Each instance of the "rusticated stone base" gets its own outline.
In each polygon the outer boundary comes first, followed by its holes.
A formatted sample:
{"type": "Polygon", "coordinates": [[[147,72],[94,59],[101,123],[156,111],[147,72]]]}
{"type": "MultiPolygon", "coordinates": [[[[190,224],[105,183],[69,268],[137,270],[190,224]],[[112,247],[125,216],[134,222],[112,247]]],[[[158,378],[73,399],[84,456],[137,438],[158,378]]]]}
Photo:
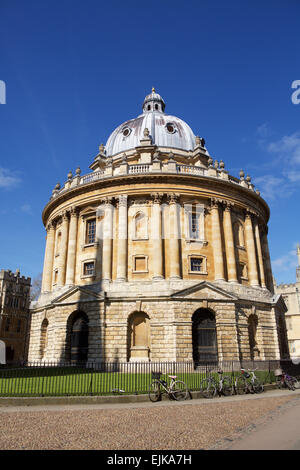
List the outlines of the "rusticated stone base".
{"type": "Polygon", "coordinates": [[[266,289],[235,286],[226,282],[185,282],[181,281],[163,281],[155,283],[156,291],[150,290],[150,283],[112,283],[105,286],[107,290],[103,291],[99,285],[69,288],[52,293],[52,297],[41,296],[32,310],[32,319],[28,361],[56,361],[68,359],[68,333],[70,315],[77,311],[84,312],[88,319],[88,361],[122,362],[133,361],[193,361],[192,319],[194,312],[200,308],[207,309],[214,314],[216,329],[218,360],[233,360],[238,361],[252,359],[278,359],[284,355],[286,335],[280,328],[278,318],[285,313],[279,297],[275,299],[266,289]],[[249,315],[256,315],[257,323],[254,349],[249,338],[249,315]],[[46,317],[48,321],[47,344],[41,345],[41,324],[46,317]],[[140,311],[139,319],[136,325],[131,320],[140,311]],[[140,337],[146,338],[143,344],[138,343],[140,337]]]}

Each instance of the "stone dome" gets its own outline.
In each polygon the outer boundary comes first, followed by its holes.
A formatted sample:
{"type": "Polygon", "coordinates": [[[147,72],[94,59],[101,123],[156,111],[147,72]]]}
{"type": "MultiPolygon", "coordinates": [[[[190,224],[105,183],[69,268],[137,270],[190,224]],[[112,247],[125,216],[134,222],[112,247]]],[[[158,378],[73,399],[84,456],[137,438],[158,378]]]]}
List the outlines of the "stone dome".
{"type": "Polygon", "coordinates": [[[134,119],[128,120],[116,128],[109,137],[106,144],[106,156],[112,156],[133,149],[140,146],[140,142],[144,137],[144,131],[147,127],[153,145],[160,147],[179,149],[189,151],[195,149],[195,135],[187,123],[175,116],[164,113],[165,105],[164,101],[160,95],[155,92],[154,87],[151,94],[145,97],[143,105],[143,113],[134,119]]]}

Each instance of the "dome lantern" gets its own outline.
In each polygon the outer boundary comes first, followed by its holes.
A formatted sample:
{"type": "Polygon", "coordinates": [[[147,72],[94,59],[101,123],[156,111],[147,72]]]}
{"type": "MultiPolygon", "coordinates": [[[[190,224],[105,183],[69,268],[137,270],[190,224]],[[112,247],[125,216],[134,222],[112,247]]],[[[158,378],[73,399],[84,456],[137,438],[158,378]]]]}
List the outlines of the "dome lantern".
{"type": "Polygon", "coordinates": [[[156,94],[155,90],[153,86],[151,94],[147,95],[144,100],[143,107],[143,111],[144,113],[153,112],[162,112],[163,114],[165,107],[165,103],[162,97],[157,93],[156,94]]]}

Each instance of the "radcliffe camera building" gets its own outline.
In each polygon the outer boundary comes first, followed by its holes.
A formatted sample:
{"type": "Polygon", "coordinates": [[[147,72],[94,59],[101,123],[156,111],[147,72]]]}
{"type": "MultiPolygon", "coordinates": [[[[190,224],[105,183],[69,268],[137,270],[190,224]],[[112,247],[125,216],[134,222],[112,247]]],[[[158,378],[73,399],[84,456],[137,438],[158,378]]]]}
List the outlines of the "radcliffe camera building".
{"type": "Polygon", "coordinates": [[[42,292],[37,302],[33,304],[29,354],[29,360],[116,361],[180,361],[264,359],[277,359],[288,356],[287,336],[285,324],[285,305],[281,296],[275,294],[268,247],[268,233],[269,207],[242,170],[238,178],[228,174],[223,161],[215,161],[208,152],[204,139],[197,136],[183,120],[165,113],[165,101],[154,90],[145,98],[140,116],[124,123],[114,130],[90,165],[91,172],[82,177],[80,168],[69,174],[64,186],[56,185],[42,215],[47,234],[43,274],[42,292]]]}

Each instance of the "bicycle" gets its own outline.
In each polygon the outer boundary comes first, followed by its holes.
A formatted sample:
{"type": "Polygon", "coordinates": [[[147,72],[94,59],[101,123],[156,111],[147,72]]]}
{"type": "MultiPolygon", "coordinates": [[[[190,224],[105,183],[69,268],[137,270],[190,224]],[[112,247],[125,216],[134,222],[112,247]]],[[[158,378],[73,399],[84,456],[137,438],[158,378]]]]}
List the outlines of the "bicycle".
{"type": "Polygon", "coordinates": [[[175,399],[176,401],[180,401],[185,400],[188,394],[188,389],[186,385],[183,381],[176,380],[177,376],[170,375],[168,376],[171,380],[169,385],[165,380],[161,380],[160,377],[163,374],[160,372],[156,373],[152,373],[152,378],[154,378],[150,386],[148,394],[151,402],[156,402],[160,400],[163,393],[167,393],[170,399],[175,399]]]}
{"type": "Polygon", "coordinates": [[[245,369],[241,368],[241,375],[238,376],[235,381],[235,388],[236,394],[245,394],[249,392],[252,393],[262,393],[264,390],[264,386],[255,375],[255,371],[258,369],[250,370],[249,368],[247,372],[245,369]]]}
{"type": "Polygon", "coordinates": [[[276,378],[276,387],[278,388],[282,388],[286,387],[293,391],[299,388],[300,388],[300,385],[296,377],[292,376],[290,376],[283,371],[282,370],[276,372],[282,372],[280,374],[275,372],[276,378]]]}
{"type": "Polygon", "coordinates": [[[229,396],[233,394],[232,379],[228,376],[223,376],[223,371],[221,370],[216,371],[219,375],[219,380],[211,376],[203,380],[200,385],[200,392],[204,398],[214,398],[218,391],[219,396],[223,395],[225,396],[229,396]]]}

